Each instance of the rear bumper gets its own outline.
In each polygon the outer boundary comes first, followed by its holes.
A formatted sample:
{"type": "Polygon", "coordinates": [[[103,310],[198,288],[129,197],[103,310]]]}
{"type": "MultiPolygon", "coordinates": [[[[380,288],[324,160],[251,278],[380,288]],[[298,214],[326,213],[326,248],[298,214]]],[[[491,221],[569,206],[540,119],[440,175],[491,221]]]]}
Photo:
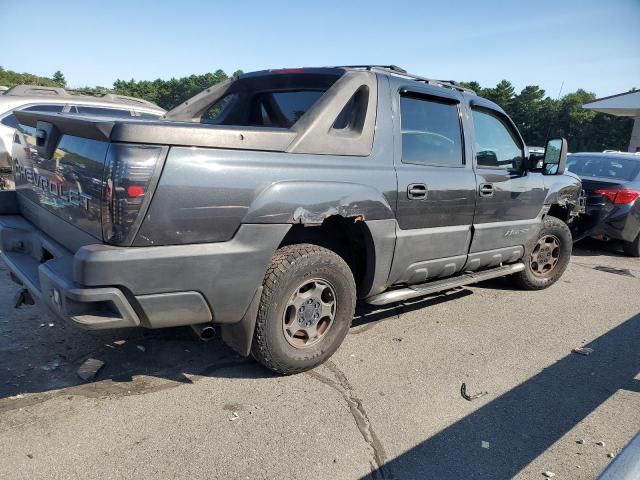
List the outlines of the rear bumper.
{"type": "Polygon", "coordinates": [[[126,248],[97,244],[83,246],[74,254],[53,240],[20,215],[0,215],[0,256],[18,281],[27,288],[36,299],[45,304],[58,315],[88,329],[98,329],[140,326],[156,328],[212,322],[223,324],[236,324],[242,320],[262,282],[264,272],[273,252],[289,227],[280,225],[243,225],[232,241],[213,244],[155,247],[138,247],[126,248]]]}
{"type": "Polygon", "coordinates": [[[593,237],[604,236],[610,239],[622,240],[629,242],[633,241],[640,233],[640,202],[636,201],[634,204],[626,205],[616,205],[609,203],[603,205],[599,204],[587,204],[586,213],[588,228],[583,236],[591,236],[593,237]]]}

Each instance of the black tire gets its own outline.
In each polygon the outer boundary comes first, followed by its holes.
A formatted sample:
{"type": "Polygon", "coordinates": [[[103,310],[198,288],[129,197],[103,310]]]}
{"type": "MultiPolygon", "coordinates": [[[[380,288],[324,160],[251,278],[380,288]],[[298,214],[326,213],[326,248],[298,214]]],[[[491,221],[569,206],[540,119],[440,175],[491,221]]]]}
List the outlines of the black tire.
{"type": "Polygon", "coordinates": [[[640,232],[636,237],[634,241],[630,242],[623,242],[623,249],[626,255],[633,257],[640,257],[640,232]]]}
{"type": "Polygon", "coordinates": [[[538,290],[547,288],[555,283],[562,275],[566,269],[570,260],[572,248],[572,235],[568,226],[561,220],[552,216],[546,216],[543,220],[543,225],[537,237],[530,242],[526,249],[523,261],[525,265],[524,270],[510,276],[511,281],[520,288],[527,290],[538,290]],[[547,239],[551,238],[559,244],[557,248],[553,248],[551,258],[558,260],[552,268],[547,272],[540,272],[533,269],[539,265],[532,261],[533,255],[536,255],[536,247],[541,240],[546,238],[547,239]],[[557,257],[555,252],[557,249],[557,257]]]}
{"type": "MultiPolygon", "coordinates": [[[[268,268],[263,283],[263,288],[251,350],[252,355],[258,362],[277,373],[286,374],[294,374],[311,369],[327,360],[338,348],[347,334],[355,311],[356,287],[352,272],[347,264],[340,256],[328,249],[312,244],[299,244],[282,247],[276,251],[268,268]],[[295,339],[283,326],[287,308],[291,308],[290,299],[297,295],[299,286],[317,280],[322,284],[329,284],[335,294],[334,303],[333,318],[325,333],[310,346],[295,346],[290,343],[295,339]]],[[[295,318],[299,317],[294,308],[295,318]]]]}

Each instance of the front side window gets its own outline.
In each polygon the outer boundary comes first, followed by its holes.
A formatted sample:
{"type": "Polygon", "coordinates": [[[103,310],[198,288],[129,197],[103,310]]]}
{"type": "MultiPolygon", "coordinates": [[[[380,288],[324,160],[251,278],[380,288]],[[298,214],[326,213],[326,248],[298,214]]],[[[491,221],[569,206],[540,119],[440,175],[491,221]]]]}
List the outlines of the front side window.
{"type": "Polygon", "coordinates": [[[476,159],[478,167],[496,168],[514,170],[520,170],[523,164],[524,155],[522,146],[519,140],[511,128],[496,114],[483,110],[473,109],[473,121],[475,133],[475,145],[476,159]]]}
{"type": "Polygon", "coordinates": [[[407,95],[403,95],[400,100],[402,144],[402,162],[407,163],[412,163],[451,166],[460,166],[463,162],[462,151],[461,130],[457,104],[431,99],[407,95]]]}

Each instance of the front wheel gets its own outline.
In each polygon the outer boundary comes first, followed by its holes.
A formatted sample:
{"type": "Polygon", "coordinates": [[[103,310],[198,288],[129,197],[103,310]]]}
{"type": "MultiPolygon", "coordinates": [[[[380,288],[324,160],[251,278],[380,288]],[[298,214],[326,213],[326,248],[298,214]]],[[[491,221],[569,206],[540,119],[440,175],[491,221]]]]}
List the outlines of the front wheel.
{"type": "Polygon", "coordinates": [[[572,236],[569,227],[562,221],[556,217],[548,216],[543,219],[543,225],[538,236],[529,244],[523,260],[525,267],[523,271],[513,274],[510,278],[518,287],[528,290],[538,290],[546,288],[554,284],[562,275],[569,264],[572,248],[572,236]]]}
{"type": "Polygon", "coordinates": [[[293,374],[308,370],[324,362],[336,351],[346,336],[354,314],[356,297],[356,286],[351,270],[342,258],[328,249],[313,244],[298,244],[283,247],[276,251],[265,276],[251,352],[254,358],[269,369],[282,374],[293,374]]]}

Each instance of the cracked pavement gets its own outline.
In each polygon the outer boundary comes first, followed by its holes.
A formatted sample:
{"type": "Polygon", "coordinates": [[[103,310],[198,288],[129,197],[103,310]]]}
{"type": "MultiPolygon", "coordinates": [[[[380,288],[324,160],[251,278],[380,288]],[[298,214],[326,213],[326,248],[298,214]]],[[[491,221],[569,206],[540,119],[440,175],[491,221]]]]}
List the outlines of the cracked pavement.
{"type": "Polygon", "coordinates": [[[88,333],[63,323],[38,306],[13,309],[10,302],[16,290],[3,265],[0,271],[0,390],[0,479],[187,478],[414,479],[539,479],[546,470],[556,473],[555,478],[592,479],[611,461],[608,455],[621,449],[640,428],[640,260],[621,256],[613,246],[588,241],[577,248],[569,268],[558,284],[542,292],[517,292],[503,278],[412,303],[375,311],[361,309],[343,346],[330,361],[309,373],[288,377],[275,376],[250,360],[239,358],[217,340],[203,344],[188,328],[159,331],[125,330],[88,333]],[[93,381],[81,382],[75,371],[89,357],[106,362],[93,381]],[[489,394],[470,402],[460,396],[462,381],[471,395],[485,390],[489,394]],[[570,353],[579,345],[595,349],[589,357],[570,353]]]}

